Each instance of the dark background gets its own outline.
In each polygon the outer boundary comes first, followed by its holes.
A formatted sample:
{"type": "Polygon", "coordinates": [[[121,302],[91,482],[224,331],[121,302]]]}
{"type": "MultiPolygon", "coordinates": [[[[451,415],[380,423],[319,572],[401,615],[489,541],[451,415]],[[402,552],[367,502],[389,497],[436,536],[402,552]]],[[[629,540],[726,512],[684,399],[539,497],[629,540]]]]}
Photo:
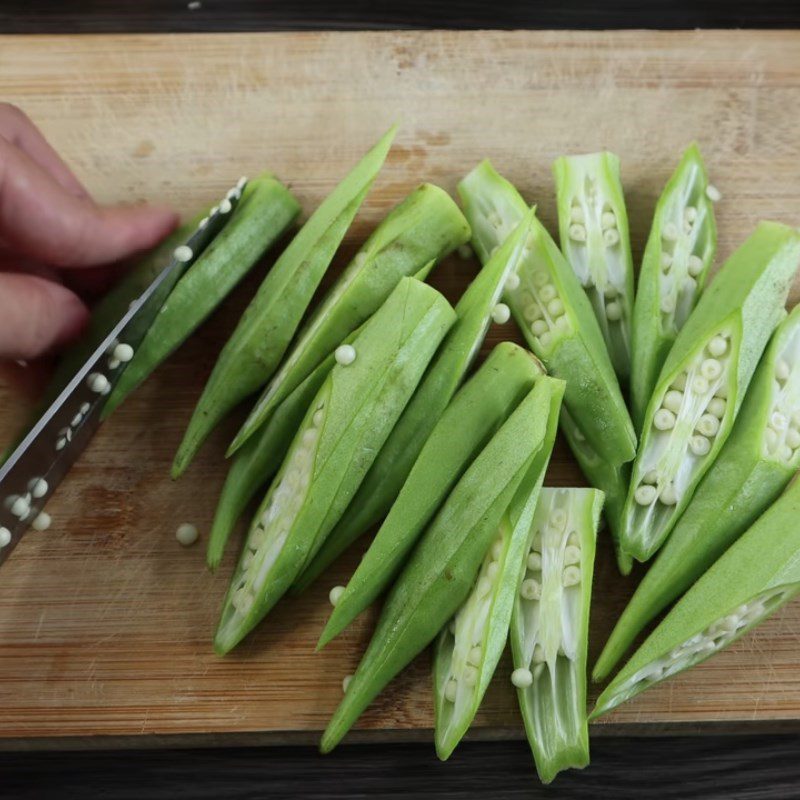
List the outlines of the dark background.
{"type": "MultiPolygon", "coordinates": [[[[0,798],[40,800],[74,798],[93,800],[268,798],[448,798],[607,798],[613,800],[648,798],[781,799],[800,798],[800,738],[794,735],[764,735],[752,730],[738,735],[628,738],[594,737],[591,766],[587,771],[563,774],[551,788],[540,787],[526,742],[468,742],[461,745],[446,766],[437,761],[431,744],[383,744],[342,746],[333,754],[322,759],[312,747],[293,746],[250,748],[19,753],[0,753],[0,798]]],[[[0,33],[187,32],[325,29],[437,28],[646,28],[679,29],[722,27],[760,28],[800,26],[800,0],[731,2],[561,0],[496,2],[420,0],[387,3],[308,0],[291,3],[248,0],[201,0],[201,9],[189,10],[187,0],[123,0],[77,3],[66,0],[0,1],[0,33]]]]}

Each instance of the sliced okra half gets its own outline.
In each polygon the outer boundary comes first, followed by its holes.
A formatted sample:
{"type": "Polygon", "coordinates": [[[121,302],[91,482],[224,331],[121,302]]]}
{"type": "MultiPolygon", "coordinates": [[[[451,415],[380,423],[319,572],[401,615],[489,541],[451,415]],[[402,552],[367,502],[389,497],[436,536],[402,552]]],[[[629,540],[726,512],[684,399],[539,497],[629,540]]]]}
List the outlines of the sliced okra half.
{"type": "Polygon", "coordinates": [[[631,365],[631,320],[633,312],[633,272],[628,221],[620,175],[618,156],[608,152],[559,157],[552,166],[555,178],[561,248],[590,300],[617,374],[624,380],[629,377],[631,365]]]}
{"type": "Polygon", "coordinates": [[[564,405],[592,448],[610,465],[621,465],[635,457],[636,437],[601,332],[590,303],[577,278],[553,240],[511,184],[495,172],[486,160],[465,177],[458,186],[467,217],[473,229],[473,245],[478,253],[491,252],[507,238],[509,228],[524,246],[517,270],[518,281],[507,284],[505,299],[530,348],[544,363],[550,374],[567,382],[564,405]]]}
{"type": "MultiPolygon", "coordinates": [[[[245,275],[290,226],[300,211],[298,202],[285,186],[268,173],[245,183],[242,193],[229,222],[179,280],[160,310],[136,352],[109,396],[103,410],[103,418],[107,417],[176,349],[184,342],[227,296],[245,275]]],[[[224,213],[223,204],[232,205],[227,198],[218,209],[224,213]]]]}
{"type": "Polygon", "coordinates": [[[416,275],[469,239],[469,226],[456,205],[446,192],[431,184],[423,184],[415,190],[386,217],[367,240],[299,333],[294,346],[263,392],[229,449],[229,455],[236,451],[269,417],[279,405],[309,374],[331,352],[355,329],[377,310],[402,277],[416,275]]]}
{"type": "Polygon", "coordinates": [[[514,670],[510,679],[516,687],[527,735],[541,781],[548,783],[563,769],[584,767],[590,763],[586,701],[588,628],[597,528],[603,503],[603,493],[595,489],[543,488],[540,494],[524,558],[524,574],[516,596],[511,625],[511,641],[514,670]]]}
{"type": "Polygon", "coordinates": [[[388,596],[371,641],[321,741],[321,751],[327,752],[334,748],[377,694],[423,649],[432,641],[469,595],[485,556],[496,536],[504,515],[522,489],[520,497],[527,499],[534,485],[542,479],[552,448],[564,386],[562,381],[542,376],[459,480],[421,539],[388,596]]]}
{"type": "Polygon", "coordinates": [[[691,498],[699,482],[714,461],[730,431],[760,357],[774,329],[784,314],[784,306],[800,257],[800,235],[794,229],[775,223],[762,222],[744,244],[730,257],[703,296],[680,332],[665,362],[647,410],[622,521],[621,537],[622,549],[640,561],[647,561],[663,543],[691,498]]]}
{"type": "Polygon", "coordinates": [[[710,187],[703,159],[696,144],[692,144],[684,153],[681,161],[666,185],[657,203],[639,274],[633,314],[633,346],[631,387],[631,400],[634,422],[639,428],[663,364],[678,334],[698,301],[716,251],[716,224],[711,196],[716,196],[710,187]]]}
{"type": "Polygon", "coordinates": [[[215,642],[217,652],[227,653],[266,615],[317,551],[359,486],[370,464],[370,454],[378,453],[455,316],[449,304],[436,290],[412,278],[404,278],[352,343],[336,350],[336,363],[312,402],[291,445],[286,458],[256,514],[224,604],[215,642]]]}
{"type": "Polygon", "coordinates": [[[505,287],[517,280],[517,266],[522,253],[522,243],[508,242],[486,265],[467,289],[455,308],[457,318],[420,385],[375,461],[349,507],[299,582],[297,589],[306,588],[343,552],[372,526],[386,516],[431,432],[464,378],[480,348],[491,323],[506,324],[510,318],[510,310],[501,300],[505,287]]]}
{"type": "Polygon", "coordinates": [[[800,593],[800,481],[795,480],[778,499],[713,565],[684,595],[601,694],[589,719],[603,715],[652,686],[705,660],[735,641],[800,593]]]}
{"type": "Polygon", "coordinates": [[[593,670],[593,680],[604,679],[644,627],[697,580],[779,495],[800,467],[800,306],[796,308],[777,328],[754,375],[732,430],[718,457],[701,482],[666,542],[620,617],[593,670]]]}
{"type": "Polygon", "coordinates": [[[395,133],[394,126],[363,158],[314,212],[271,268],[222,351],[200,398],[175,458],[172,470],[173,479],[180,476],[216,425],[242,400],[263,386],[270,378],[279,364],[340,244],[385,160],[395,133]]]}
{"type": "Polygon", "coordinates": [[[386,518],[337,602],[319,641],[318,649],[336,636],[385,591],[401,569],[413,547],[452,489],[494,434],[529,392],[537,379],[544,375],[544,368],[532,354],[510,342],[502,342],[495,347],[481,366],[457,393],[430,434],[386,518]]]}

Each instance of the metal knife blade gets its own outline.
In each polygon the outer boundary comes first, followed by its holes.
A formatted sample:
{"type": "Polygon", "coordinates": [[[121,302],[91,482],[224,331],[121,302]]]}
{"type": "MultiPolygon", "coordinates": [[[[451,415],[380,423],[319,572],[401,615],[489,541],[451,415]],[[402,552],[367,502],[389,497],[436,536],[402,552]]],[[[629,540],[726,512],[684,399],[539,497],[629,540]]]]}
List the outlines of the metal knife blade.
{"type": "Polygon", "coordinates": [[[197,259],[228,222],[245,186],[245,179],[241,179],[184,244],[174,250],[170,261],[151,284],[130,306],[128,310],[29,431],[0,468],[0,566],[5,561],[31,524],[35,523],[43,507],[87,445],[100,424],[100,415],[106,398],[124,370],[126,365],[112,355],[121,342],[135,350],[180,277],[197,259]]]}

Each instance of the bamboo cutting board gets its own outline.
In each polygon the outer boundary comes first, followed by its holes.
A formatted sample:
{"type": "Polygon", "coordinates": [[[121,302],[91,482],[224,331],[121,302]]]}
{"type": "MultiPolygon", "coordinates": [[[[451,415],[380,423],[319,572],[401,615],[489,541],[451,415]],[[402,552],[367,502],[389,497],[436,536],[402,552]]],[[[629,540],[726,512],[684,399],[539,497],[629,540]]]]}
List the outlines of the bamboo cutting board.
{"type": "MultiPolygon", "coordinates": [[[[345,246],[336,269],[382,215],[422,179],[453,189],[459,178],[485,156],[516,183],[553,231],[554,203],[550,166],[557,154],[608,148],[621,155],[635,255],[641,254],[655,200],[685,144],[697,138],[724,199],[718,206],[720,257],[726,257],[762,217],[797,225],[800,217],[797,110],[800,105],[800,33],[749,32],[652,33],[341,33],[185,36],[0,37],[0,99],[23,106],[101,201],[156,200],[190,213],[217,198],[239,175],[270,169],[290,184],[308,213],[391,122],[402,124],[396,145],[345,246]]],[[[168,465],[219,349],[265,270],[258,267],[215,316],[103,427],[48,507],[55,523],[47,533],[30,532],[0,575],[0,747],[55,737],[157,734],[252,734],[312,736],[323,728],[364,648],[375,617],[366,618],[320,654],[312,652],[328,610],[327,590],[346,580],[364,547],[360,545],[305,596],[284,601],[236,653],[223,660],[212,654],[210,639],[233,560],[212,576],[204,568],[204,543],[185,551],[173,537],[178,523],[190,520],[206,533],[225,472],[222,454],[242,415],[219,430],[180,483],[169,482],[168,465]]],[[[721,655],[626,704],[594,729],[637,729],[800,720],[800,603],[794,603],[721,655]]],[[[361,720],[362,728],[398,736],[433,725],[427,655],[396,680],[361,720]]],[[[634,584],[617,576],[603,535],[595,582],[590,648],[595,656],[634,584]]],[[[523,735],[504,661],[473,728],[487,735],[523,735]]],[[[0,385],[0,444],[8,443],[30,406],[21,396],[0,385]]],[[[454,301],[477,267],[455,257],[441,266],[432,281],[454,301]]],[[[552,485],[584,483],[563,446],[559,445],[547,478],[552,485]]],[[[489,343],[514,335],[510,325],[491,329],[489,343]]]]}

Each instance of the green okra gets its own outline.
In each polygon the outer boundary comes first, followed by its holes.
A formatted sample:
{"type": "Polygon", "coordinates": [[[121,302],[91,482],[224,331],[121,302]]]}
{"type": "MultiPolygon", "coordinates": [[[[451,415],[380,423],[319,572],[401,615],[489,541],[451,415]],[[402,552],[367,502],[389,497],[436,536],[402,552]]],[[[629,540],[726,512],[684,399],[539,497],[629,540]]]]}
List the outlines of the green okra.
{"type": "Polygon", "coordinates": [[[496,173],[488,161],[484,161],[463,179],[458,187],[473,234],[473,246],[478,254],[492,253],[514,229],[525,245],[517,273],[520,283],[508,285],[505,298],[531,349],[544,363],[549,373],[567,381],[564,404],[594,450],[611,465],[618,466],[635,457],[636,437],[598,324],[589,301],[576,276],[547,232],[510,183],[496,173]]]}
{"type": "Polygon", "coordinates": [[[684,325],[666,359],[643,421],[642,436],[622,517],[620,538],[623,550],[642,562],[648,560],[664,542],[727,438],[762,353],[774,329],[784,314],[784,306],[800,257],[800,233],[784,225],[763,221],[741,247],[728,259],[684,325]]]}
{"type": "Polygon", "coordinates": [[[618,156],[608,152],[559,157],[553,165],[556,189],[561,248],[566,259],[572,267],[591,302],[615,370],[621,379],[628,379],[631,367],[631,322],[634,301],[633,272],[628,221],[620,175],[618,156]]]}
{"type": "Polygon", "coordinates": [[[593,680],[603,680],[644,627],[697,580],[779,495],[800,467],[800,309],[799,305],[776,330],[752,380],[730,435],[716,460],[704,477],[666,542],[620,617],[593,670],[593,680]]]}
{"type": "Polygon", "coordinates": [[[712,566],[683,596],[600,695],[589,719],[599,717],[653,685],[703,661],[732,643],[794,597],[800,592],[800,480],[794,480],[778,499],[712,566]]]}
{"type": "Polygon", "coordinates": [[[542,478],[551,453],[564,384],[556,379],[542,376],[459,480],[417,546],[388,596],[371,642],[322,738],[321,751],[327,752],[334,748],[373,699],[393,677],[430,643],[467,597],[486,553],[489,549],[506,513],[521,488],[523,499],[542,478]]]}
{"type": "Polygon", "coordinates": [[[638,278],[638,285],[633,312],[633,339],[632,372],[630,383],[632,414],[637,429],[641,429],[642,420],[663,364],[678,334],[698,301],[716,251],[716,224],[705,165],[697,145],[692,143],[685,151],[681,161],[666,185],[657,203],[638,278]]]}
{"type": "Polygon", "coordinates": [[[271,268],[222,351],[199,400],[173,464],[172,477],[177,478],[181,475],[212,430],[240,401],[260,388],[270,379],[289,345],[332,259],[385,160],[395,133],[394,126],[363,158],[314,212],[271,268]]]}
{"type": "Polygon", "coordinates": [[[291,391],[353,330],[374,313],[403,276],[414,275],[425,265],[442,258],[469,238],[469,226],[452,199],[441,189],[431,184],[423,184],[414,191],[386,217],[365,243],[301,331],[291,351],[262,394],[229,449],[229,455],[237,450],[268,418],[291,391]]]}
{"type": "Polygon", "coordinates": [[[532,535],[523,554],[524,574],[514,605],[511,624],[511,641],[514,669],[511,678],[517,688],[522,715],[540,779],[547,784],[563,769],[585,767],[589,762],[588,722],[586,704],[588,631],[597,528],[603,503],[603,492],[592,489],[546,488],[541,491],[531,530],[532,535]]]}
{"type": "Polygon", "coordinates": [[[482,365],[457,393],[430,434],[387,517],[337,602],[319,641],[318,649],[323,647],[385,591],[402,567],[418,539],[452,489],[489,440],[544,373],[544,368],[529,352],[510,342],[502,342],[496,346],[482,365]]]}
{"type": "Polygon", "coordinates": [[[404,278],[350,344],[340,346],[335,353],[337,365],[331,370],[308,409],[280,469],[255,516],[225,602],[215,638],[215,650],[226,654],[262,619],[286,591],[323,542],[346,507],[421,378],[426,367],[455,318],[454,311],[438,291],[412,278],[404,278]]]}
{"type": "Polygon", "coordinates": [[[128,364],[105,404],[102,416],[106,418],[176,349],[180,346],[211,313],[290,225],[300,210],[299,204],[286,187],[272,176],[264,174],[246,184],[230,221],[180,279],[159,312],[132,359],[128,364]]]}
{"type": "Polygon", "coordinates": [[[509,309],[500,302],[507,280],[517,281],[516,268],[522,252],[522,245],[509,240],[481,271],[467,289],[455,308],[457,318],[420,385],[375,461],[346,512],[300,580],[298,589],[306,588],[345,550],[388,512],[431,432],[467,373],[484,339],[492,319],[508,321],[509,309]]]}

